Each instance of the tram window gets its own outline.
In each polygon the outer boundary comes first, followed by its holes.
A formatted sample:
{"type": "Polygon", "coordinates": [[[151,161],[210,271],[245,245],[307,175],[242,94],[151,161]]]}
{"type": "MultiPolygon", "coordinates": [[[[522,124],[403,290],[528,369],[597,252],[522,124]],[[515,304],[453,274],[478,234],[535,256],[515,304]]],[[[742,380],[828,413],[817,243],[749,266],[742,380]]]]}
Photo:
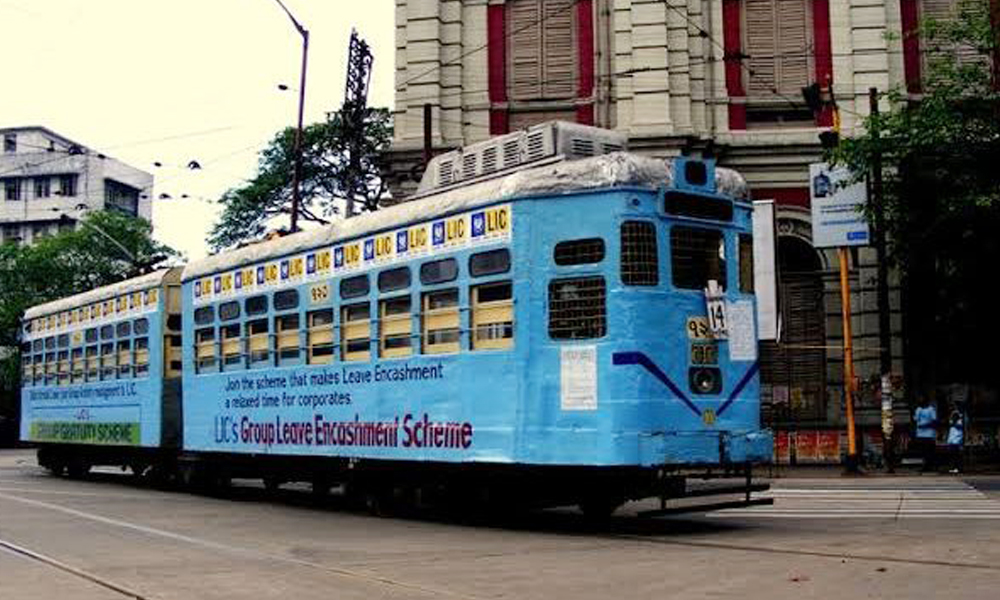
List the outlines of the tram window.
{"type": "Polygon", "coordinates": [[[274,306],[275,310],[289,310],[297,308],[299,304],[299,297],[298,290],[293,289],[276,292],[274,295],[274,306]]]}
{"type": "Polygon", "coordinates": [[[100,336],[102,340],[114,339],[114,326],[110,325],[105,325],[100,328],[100,336]]]}
{"type": "Polygon", "coordinates": [[[36,355],[33,357],[32,374],[33,383],[36,384],[43,382],[44,372],[43,355],[36,355]]]}
{"type": "Polygon", "coordinates": [[[101,346],[100,356],[101,376],[102,379],[109,379],[114,378],[117,366],[114,345],[114,343],[103,343],[101,346]]]}
{"type": "Polygon", "coordinates": [[[582,239],[563,241],[556,244],[553,254],[554,262],[560,266],[600,263],[605,257],[605,244],[602,238],[587,238],[582,239]]]}
{"type": "Polygon", "coordinates": [[[341,334],[342,360],[349,361],[367,361],[370,357],[370,305],[366,303],[342,306],[341,325],[341,334]]]}
{"type": "Polygon", "coordinates": [[[340,292],[341,298],[346,299],[359,297],[367,295],[370,289],[370,283],[367,275],[361,275],[340,280],[340,292]]]}
{"type": "Polygon", "coordinates": [[[59,348],[68,348],[70,344],[69,343],[69,334],[60,334],[57,339],[57,344],[59,348]]]}
{"type": "Polygon", "coordinates": [[[410,269],[406,266],[397,268],[386,270],[379,273],[377,282],[379,291],[383,293],[406,289],[411,285],[411,276],[410,269]]]}
{"type": "Polygon", "coordinates": [[[216,362],[215,330],[211,327],[196,330],[195,334],[196,340],[196,346],[195,350],[197,367],[199,371],[204,369],[213,367],[216,362]]]}
{"type": "Polygon", "coordinates": [[[409,296],[380,300],[380,357],[389,358],[407,356],[412,353],[411,337],[412,333],[411,300],[409,296]]]}
{"type": "Polygon", "coordinates": [[[556,280],[549,283],[549,334],[552,339],[567,340],[587,339],[604,337],[606,330],[605,281],[601,276],[581,278],[556,280]]]}
{"type": "Polygon", "coordinates": [[[131,342],[130,340],[120,340],[118,343],[118,371],[120,377],[131,377],[133,364],[131,342]]]}
{"type": "Polygon", "coordinates": [[[182,328],[182,320],[180,314],[172,314],[167,316],[166,325],[166,329],[174,331],[180,331],[182,328]]]}
{"type": "Polygon", "coordinates": [[[76,383],[83,381],[85,375],[84,352],[84,348],[74,348],[71,352],[71,382],[76,383]]]}
{"type": "Polygon", "coordinates": [[[423,294],[422,323],[422,353],[429,354],[456,352],[460,351],[460,319],[458,290],[454,288],[431,292],[423,294]]]}
{"type": "Polygon", "coordinates": [[[505,349],[511,347],[513,343],[513,306],[511,282],[506,281],[476,286],[472,288],[472,308],[471,312],[472,330],[472,350],[493,349],[505,349]]]}
{"type": "Polygon", "coordinates": [[[269,328],[267,319],[259,319],[246,323],[250,358],[251,363],[256,363],[267,361],[270,355],[270,349],[269,328]]]}
{"type": "Polygon", "coordinates": [[[85,342],[89,344],[90,343],[94,343],[98,341],[98,328],[90,328],[85,331],[85,342]]]}
{"type": "Polygon", "coordinates": [[[183,371],[182,348],[182,336],[176,334],[164,335],[164,345],[165,377],[170,378],[179,377],[183,371]]]}
{"type": "Polygon", "coordinates": [[[56,339],[53,335],[45,339],[45,349],[50,350],[55,349],[56,343],[56,339]]]}
{"type": "Polygon", "coordinates": [[[210,306],[206,306],[195,309],[194,314],[194,322],[198,325],[203,325],[211,323],[214,321],[214,307],[210,306]]]}
{"type": "Polygon", "coordinates": [[[240,305],[238,301],[228,301],[230,302],[225,302],[219,305],[219,319],[222,321],[231,321],[240,318],[240,305]]]}
{"type": "Polygon", "coordinates": [[[85,352],[86,360],[86,377],[89,382],[97,379],[99,374],[99,369],[98,346],[94,345],[87,347],[85,352]]]}
{"type": "Polygon", "coordinates": [[[679,288],[701,290],[706,288],[709,280],[714,280],[725,290],[726,278],[726,270],[724,240],[721,230],[676,226],[671,229],[671,262],[674,286],[679,288]]]}
{"type": "Polygon", "coordinates": [[[58,385],[68,385],[70,378],[70,369],[69,352],[66,350],[62,350],[58,352],[58,385]]]}
{"type": "Polygon", "coordinates": [[[754,293],[753,239],[751,235],[741,234],[739,237],[739,291],[745,293],[754,293]]]}
{"type": "Polygon", "coordinates": [[[245,310],[247,315],[257,315],[266,313],[268,309],[268,299],[266,295],[258,295],[246,299],[244,303],[245,310]]]}
{"type": "MultiPolygon", "coordinates": [[[[242,356],[240,345],[241,340],[239,324],[232,324],[220,327],[220,331],[223,365],[237,365],[241,362],[242,356]]],[[[220,317],[222,311],[220,306],[220,317]]]]}
{"type": "Polygon", "coordinates": [[[127,337],[131,335],[131,323],[127,321],[117,324],[116,332],[118,337],[127,337]]]}
{"type": "Polygon", "coordinates": [[[148,333],[149,327],[149,322],[147,318],[136,319],[133,323],[133,330],[136,335],[144,335],[148,333]]]}
{"type": "Polygon", "coordinates": [[[470,256],[469,261],[469,271],[472,277],[506,273],[510,270],[510,254],[509,250],[504,248],[496,250],[478,253],[470,256]]]}
{"type": "Polygon", "coordinates": [[[44,348],[44,340],[39,339],[32,341],[32,350],[35,352],[41,352],[44,348]]]}
{"type": "Polygon", "coordinates": [[[45,382],[46,384],[54,382],[56,378],[57,371],[56,356],[56,352],[49,352],[45,354],[45,382]]]}
{"type": "Polygon", "coordinates": [[[299,345],[299,328],[300,326],[298,314],[287,314],[275,318],[277,350],[279,360],[290,359],[298,359],[300,350],[299,345]]]}
{"type": "Polygon", "coordinates": [[[308,313],[307,346],[308,350],[307,359],[308,364],[330,364],[333,360],[333,309],[322,309],[308,313]]]}
{"type": "Polygon", "coordinates": [[[423,263],[420,268],[420,279],[422,284],[429,285],[444,283],[454,281],[458,275],[458,264],[456,259],[451,258],[423,263]]]}
{"type": "Polygon", "coordinates": [[[135,375],[138,377],[147,375],[149,370],[149,346],[147,337],[142,337],[134,339],[135,360],[135,375]]]}
{"type": "Polygon", "coordinates": [[[32,380],[32,357],[29,355],[22,355],[22,385],[29,385],[32,380]]]}
{"type": "Polygon", "coordinates": [[[658,271],[658,252],[655,226],[652,222],[644,221],[627,221],[622,224],[620,233],[621,251],[621,276],[623,284],[630,285],[655,286],[659,284],[658,271]]]}

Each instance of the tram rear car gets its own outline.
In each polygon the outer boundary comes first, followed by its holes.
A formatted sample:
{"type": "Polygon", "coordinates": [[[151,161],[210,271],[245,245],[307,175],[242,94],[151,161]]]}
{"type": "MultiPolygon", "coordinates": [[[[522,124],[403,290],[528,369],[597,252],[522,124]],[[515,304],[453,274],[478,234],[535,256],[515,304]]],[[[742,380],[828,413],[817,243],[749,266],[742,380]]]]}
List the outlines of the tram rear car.
{"type": "Polygon", "coordinates": [[[96,465],[127,466],[140,473],[152,466],[167,467],[172,464],[180,444],[180,269],[167,269],[31,308],[24,314],[21,440],[37,446],[39,463],[53,472],[81,475],[96,465]]]}
{"type": "Polygon", "coordinates": [[[663,161],[618,153],[541,167],[451,189],[320,230],[257,245],[189,265],[184,274],[184,452],[194,467],[224,475],[261,476],[266,480],[311,479],[321,486],[339,482],[365,490],[475,488],[506,499],[612,507],[626,500],[665,494],[678,482],[664,474],[687,469],[741,468],[771,459],[771,435],[760,429],[750,234],[750,207],[741,178],[704,160],[663,161]],[[708,308],[718,309],[713,335],[708,308]]]}

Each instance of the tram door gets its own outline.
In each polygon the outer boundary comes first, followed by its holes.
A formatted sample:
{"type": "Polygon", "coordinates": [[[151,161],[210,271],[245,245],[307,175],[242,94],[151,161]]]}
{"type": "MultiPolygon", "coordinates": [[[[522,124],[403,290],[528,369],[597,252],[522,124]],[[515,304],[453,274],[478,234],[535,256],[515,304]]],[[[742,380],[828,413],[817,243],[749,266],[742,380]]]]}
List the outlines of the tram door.
{"type": "Polygon", "coordinates": [[[782,333],[780,345],[770,340],[761,343],[761,374],[765,392],[763,400],[763,417],[766,425],[779,429],[815,426],[826,420],[825,375],[826,354],[824,292],[820,261],[815,249],[805,241],[795,237],[781,236],[778,240],[779,282],[778,291],[781,310],[782,333]],[[770,399],[765,393],[770,388],[770,399]]]}

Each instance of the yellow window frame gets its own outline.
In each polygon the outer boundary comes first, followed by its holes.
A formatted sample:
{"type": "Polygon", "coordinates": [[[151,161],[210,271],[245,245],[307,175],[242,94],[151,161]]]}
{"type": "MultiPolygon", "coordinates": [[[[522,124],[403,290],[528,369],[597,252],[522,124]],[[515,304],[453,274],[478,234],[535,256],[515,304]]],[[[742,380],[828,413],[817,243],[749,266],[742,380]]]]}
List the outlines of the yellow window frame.
{"type": "Polygon", "coordinates": [[[412,298],[408,295],[379,300],[379,316],[380,320],[379,335],[379,355],[384,358],[392,358],[403,357],[412,355],[412,298]],[[388,342],[396,339],[405,339],[407,343],[401,347],[389,347],[388,342]],[[395,305],[402,305],[405,301],[406,307],[406,312],[389,312],[391,307],[395,305]]]}
{"type": "Polygon", "coordinates": [[[511,281],[507,280],[480,284],[472,287],[471,334],[471,344],[472,350],[501,350],[513,347],[514,339],[513,285],[511,281]],[[484,290],[502,285],[510,286],[511,293],[509,297],[505,299],[490,301],[479,301],[484,290]],[[482,336],[482,332],[494,332],[500,329],[505,329],[509,326],[510,330],[510,337],[497,337],[492,335],[482,336]]]}
{"type": "Polygon", "coordinates": [[[424,293],[422,300],[422,353],[427,354],[456,353],[461,350],[461,325],[459,303],[459,293],[457,287],[424,293]],[[434,333],[454,331],[457,335],[455,341],[449,342],[439,342],[431,341],[434,333]],[[454,295],[454,304],[432,308],[435,298],[454,295]]]}
{"type": "Polygon", "coordinates": [[[332,309],[320,309],[307,313],[307,364],[331,364],[334,358],[333,315],[332,309]],[[329,349],[328,353],[317,354],[316,350],[320,348],[329,349]]]}
{"type": "Polygon", "coordinates": [[[370,361],[371,354],[370,350],[371,332],[370,305],[366,302],[342,306],[341,311],[341,337],[342,361],[370,361]],[[352,318],[351,312],[363,306],[368,309],[366,318],[352,318]],[[366,341],[366,349],[350,351],[350,342],[357,342],[362,340],[366,341]]]}

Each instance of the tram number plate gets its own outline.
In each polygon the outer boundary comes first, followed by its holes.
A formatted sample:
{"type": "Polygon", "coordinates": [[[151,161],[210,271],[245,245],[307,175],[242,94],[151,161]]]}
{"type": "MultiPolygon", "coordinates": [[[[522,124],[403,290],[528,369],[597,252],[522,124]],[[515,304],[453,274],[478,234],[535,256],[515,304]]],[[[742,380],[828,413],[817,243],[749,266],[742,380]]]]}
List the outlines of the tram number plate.
{"type": "Polygon", "coordinates": [[[691,345],[691,363],[695,365],[714,365],[718,364],[718,345],[713,343],[709,344],[701,343],[695,343],[691,345]]]}
{"type": "Polygon", "coordinates": [[[323,303],[328,301],[330,296],[328,284],[325,283],[312,286],[310,291],[311,303],[316,304],[323,303]]]}
{"type": "Polygon", "coordinates": [[[711,331],[709,330],[708,321],[705,317],[689,317],[687,320],[687,332],[689,339],[711,339],[711,331]]]}
{"type": "Polygon", "coordinates": [[[724,339],[727,335],[727,318],[724,298],[720,297],[709,297],[707,300],[708,326],[712,336],[718,339],[724,339]]]}

